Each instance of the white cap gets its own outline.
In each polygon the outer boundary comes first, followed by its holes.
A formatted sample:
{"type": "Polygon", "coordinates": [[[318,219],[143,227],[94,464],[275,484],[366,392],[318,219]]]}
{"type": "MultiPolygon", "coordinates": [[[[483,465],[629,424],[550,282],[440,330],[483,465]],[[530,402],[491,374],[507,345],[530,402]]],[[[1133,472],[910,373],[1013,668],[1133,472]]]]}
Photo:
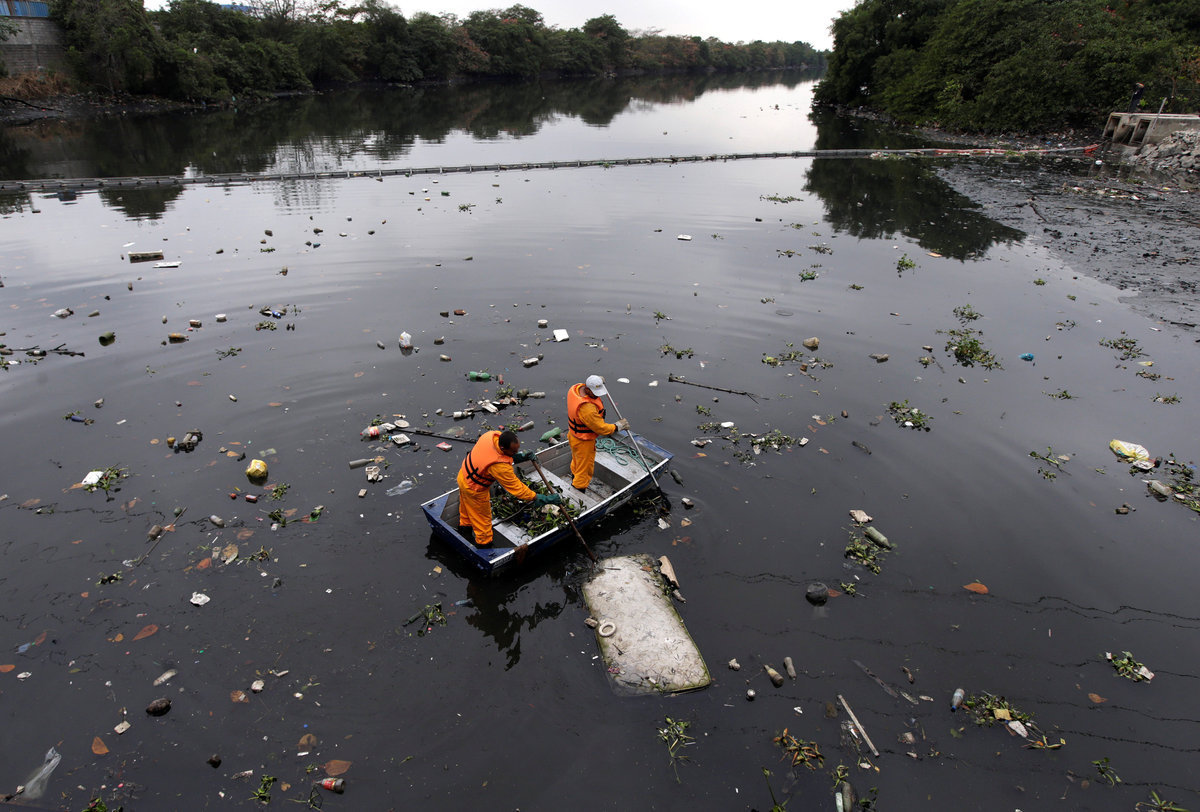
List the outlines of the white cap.
{"type": "Polygon", "coordinates": [[[595,396],[602,396],[607,394],[607,390],[604,384],[604,379],[598,375],[591,375],[585,380],[585,385],[595,396]]]}

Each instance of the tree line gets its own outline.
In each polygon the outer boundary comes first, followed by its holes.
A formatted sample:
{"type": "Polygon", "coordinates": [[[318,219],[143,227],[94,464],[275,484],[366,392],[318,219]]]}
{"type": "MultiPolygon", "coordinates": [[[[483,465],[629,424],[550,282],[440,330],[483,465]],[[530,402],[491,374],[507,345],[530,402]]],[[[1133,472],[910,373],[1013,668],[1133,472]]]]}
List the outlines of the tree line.
{"type": "Polygon", "coordinates": [[[717,39],[628,32],[611,14],[591,18],[581,28],[565,29],[547,26],[540,12],[522,5],[473,12],[466,17],[420,13],[408,17],[382,0],[346,5],[340,0],[318,0],[304,8],[294,0],[250,0],[252,5],[225,7],[203,0],[174,0],[162,11],[146,11],[139,0],[51,0],[51,16],[62,28],[73,73],[82,84],[111,93],[149,94],[178,99],[216,101],[306,90],[335,83],[370,82],[413,83],[489,77],[592,76],[633,71],[737,71],[824,66],[825,54],[802,42],[725,43],[717,39]]]}
{"type": "Polygon", "coordinates": [[[1166,98],[1165,112],[1195,113],[1200,106],[1200,3],[1195,0],[861,0],[833,22],[834,45],[826,74],[814,94],[817,105],[840,105],[875,110],[905,123],[930,124],[973,131],[1044,130],[1067,125],[1093,126],[1111,111],[1128,110],[1136,83],[1145,85],[1139,109],[1156,111],[1166,98]]]}

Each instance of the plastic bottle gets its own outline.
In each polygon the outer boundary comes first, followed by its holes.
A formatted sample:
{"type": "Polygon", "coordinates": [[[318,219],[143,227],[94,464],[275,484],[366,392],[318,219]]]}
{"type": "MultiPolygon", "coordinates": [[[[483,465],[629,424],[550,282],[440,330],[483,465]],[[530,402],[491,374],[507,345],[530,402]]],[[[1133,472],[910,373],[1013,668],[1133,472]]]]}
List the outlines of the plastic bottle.
{"type": "Polygon", "coordinates": [[[956,711],[961,705],[965,697],[965,691],[961,688],[957,688],[953,694],[951,704],[951,712],[956,711]]]}
{"type": "Polygon", "coordinates": [[[382,431],[380,426],[376,425],[377,426],[369,426],[363,429],[360,434],[364,438],[376,438],[381,437],[382,431]]]}
{"type": "Polygon", "coordinates": [[[344,793],[345,787],[344,779],[340,778],[325,778],[318,783],[320,787],[338,794],[344,793]]]}
{"type": "Polygon", "coordinates": [[[401,349],[408,349],[412,348],[412,336],[407,332],[402,332],[399,337],[399,345],[401,349]]]}
{"type": "Polygon", "coordinates": [[[489,381],[491,377],[490,373],[485,371],[470,371],[467,376],[471,381],[489,381]]]}
{"type": "Polygon", "coordinates": [[[561,427],[556,427],[549,430],[542,435],[540,439],[543,441],[548,441],[556,438],[560,436],[562,432],[561,427]]]}

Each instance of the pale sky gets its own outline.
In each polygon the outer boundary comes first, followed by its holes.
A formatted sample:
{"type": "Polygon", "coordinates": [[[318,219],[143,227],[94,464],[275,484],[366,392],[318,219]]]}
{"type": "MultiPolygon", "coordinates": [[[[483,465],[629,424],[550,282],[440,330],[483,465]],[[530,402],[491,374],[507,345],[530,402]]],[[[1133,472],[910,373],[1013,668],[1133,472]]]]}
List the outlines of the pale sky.
{"type": "MultiPolygon", "coordinates": [[[[563,29],[580,28],[586,20],[611,13],[627,31],[636,32],[657,29],[663,34],[689,36],[715,37],[725,42],[778,41],[803,41],[818,49],[828,50],[833,47],[829,28],[832,20],[843,11],[853,7],[855,0],[741,0],[737,2],[709,0],[537,0],[527,0],[521,4],[539,11],[547,25],[563,29]]],[[[452,13],[462,18],[474,11],[507,8],[516,0],[385,0],[406,17],[422,11],[435,14],[452,13]]],[[[144,0],[146,9],[158,9],[166,6],[168,0],[144,0]]]]}
{"type": "MultiPolygon", "coordinates": [[[[565,29],[581,27],[586,20],[611,13],[625,29],[632,32],[658,28],[663,34],[710,37],[733,43],[740,41],[803,41],[818,49],[828,50],[833,48],[829,25],[841,12],[854,6],[854,0],[741,0],[737,2],[709,0],[534,0],[526,0],[520,4],[541,12],[547,25],[565,29]]],[[[437,14],[448,12],[463,18],[473,11],[512,6],[516,0],[493,2],[483,0],[389,0],[406,17],[420,11],[437,14]]]]}

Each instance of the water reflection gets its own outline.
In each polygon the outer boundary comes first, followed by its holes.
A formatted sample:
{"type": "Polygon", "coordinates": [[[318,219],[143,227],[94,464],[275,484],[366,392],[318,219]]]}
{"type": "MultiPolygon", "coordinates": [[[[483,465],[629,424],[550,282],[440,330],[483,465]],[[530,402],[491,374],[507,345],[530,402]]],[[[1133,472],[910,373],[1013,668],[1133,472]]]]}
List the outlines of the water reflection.
{"type": "MultiPolygon", "coordinates": [[[[992,245],[1020,241],[1025,233],[988,219],[972,201],[950,188],[935,172],[935,164],[926,159],[815,159],[807,172],[805,190],[818,195],[825,207],[827,220],[838,230],[862,239],[891,238],[901,234],[915,241],[924,249],[962,260],[982,256],[992,245]]],[[[911,136],[901,135],[870,121],[823,114],[813,115],[818,127],[818,149],[905,148],[927,146],[911,136]]]]}
{"type": "Polygon", "coordinates": [[[568,556],[550,555],[541,561],[531,563],[514,573],[508,573],[502,578],[482,577],[448,549],[444,544],[431,535],[426,557],[437,561],[459,580],[467,583],[466,594],[469,602],[456,608],[467,624],[496,645],[505,658],[504,669],[509,671],[520,662],[522,651],[522,633],[531,631],[544,621],[557,618],[572,601],[569,592],[577,578],[575,574],[568,575],[568,556]],[[562,591],[561,600],[546,600],[539,595],[531,607],[518,608],[528,603],[526,594],[534,584],[562,591]]]}
{"type": "Polygon", "coordinates": [[[454,134],[466,134],[477,140],[527,137],[564,118],[576,119],[591,127],[608,127],[617,116],[644,103],[656,105],[691,102],[712,91],[774,87],[790,89],[815,77],[801,72],[782,72],[618,79],[613,80],[480,83],[453,87],[356,89],[280,100],[245,110],[233,109],[148,116],[115,116],[89,121],[41,122],[18,128],[0,129],[0,172],[5,179],[61,177],[106,177],[278,171],[330,171],[365,168],[406,158],[418,142],[441,144],[454,134]]]}

